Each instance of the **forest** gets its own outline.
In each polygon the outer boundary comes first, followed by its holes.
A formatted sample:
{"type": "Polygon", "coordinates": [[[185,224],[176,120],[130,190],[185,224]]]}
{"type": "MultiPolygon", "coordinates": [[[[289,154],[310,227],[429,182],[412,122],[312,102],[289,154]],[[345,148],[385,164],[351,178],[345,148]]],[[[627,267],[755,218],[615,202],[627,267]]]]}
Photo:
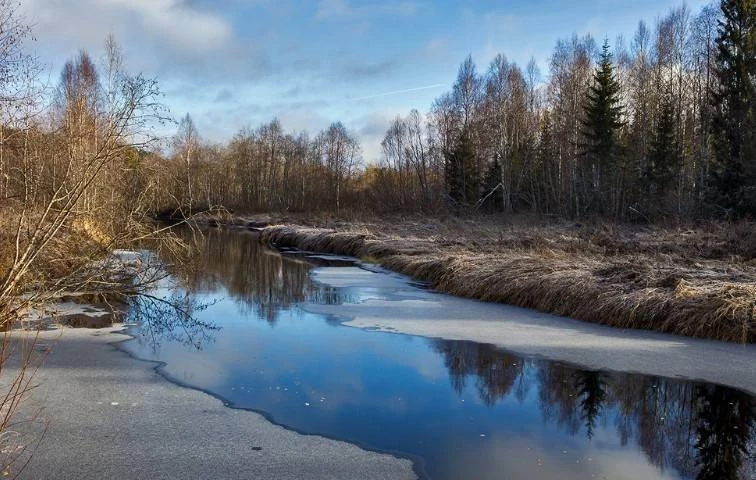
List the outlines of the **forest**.
{"type": "Polygon", "coordinates": [[[382,142],[382,158],[364,161],[357,136],[338,121],[313,137],[303,132],[287,132],[277,119],[253,129],[243,129],[225,146],[204,143],[190,116],[182,118],[169,157],[157,161],[170,164],[161,177],[163,195],[157,201],[161,209],[192,211],[221,206],[243,212],[277,211],[288,212],[363,210],[374,212],[522,212],[566,218],[595,218],[631,222],[682,221],[704,218],[727,220],[753,216],[756,211],[756,163],[753,107],[755,80],[754,2],[726,1],[694,12],[682,4],[650,26],[641,20],[632,39],[598,40],[589,35],[558,40],[549,61],[549,72],[540,72],[534,60],[523,69],[500,53],[483,69],[469,57],[462,62],[451,90],[436,99],[425,114],[415,110],[393,119],[382,142]]]}

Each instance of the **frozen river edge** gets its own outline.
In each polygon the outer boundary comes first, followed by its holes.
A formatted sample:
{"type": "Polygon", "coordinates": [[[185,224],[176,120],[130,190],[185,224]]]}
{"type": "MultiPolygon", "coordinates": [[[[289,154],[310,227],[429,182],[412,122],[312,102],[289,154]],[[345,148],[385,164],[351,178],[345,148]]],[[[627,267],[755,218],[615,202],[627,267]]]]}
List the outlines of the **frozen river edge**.
{"type": "MultiPolygon", "coordinates": [[[[35,350],[50,350],[34,379],[35,388],[17,418],[29,448],[22,456],[31,454],[31,461],[19,478],[76,478],[85,479],[118,478],[148,479],[219,478],[300,479],[373,478],[416,479],[411,460],[365,450],[355,445],[314,435],[301,434],[274,424],[258,413],[226,407],[222,401],[206,393],[169,382],[156,369],[156,363],[139,360],[118,349],[116,343],[131,339],[117,328],[97,329],[66,329],[40,332],[35,350]]],[[[23,342],[29,347],[34,334],[14,331],[13,340],[17,347],[23,342]]],[[[4,377],[7,381],[15,371],[9,367],[4,377]]]]}
{"type": "Polygon", "coordinates": [[[695,339],[681,336],[644,331],[619,329],[575,320],[508,305],[490,303],[456,297],[416,287],[404,276],[390,272],[356,267],[321,267],[312,271],[314,281],[333,287],[365,289],[368,297],[359,303],[332,305],[305,304],[303,308],[308,311],[338,317],[348,326],[451,340],[464,340],[495,345],[518,354],[574,364],[589,369],[628,372],[665,377],[704,381],[735,388],[756,394],[756,346],[695,339]]]}

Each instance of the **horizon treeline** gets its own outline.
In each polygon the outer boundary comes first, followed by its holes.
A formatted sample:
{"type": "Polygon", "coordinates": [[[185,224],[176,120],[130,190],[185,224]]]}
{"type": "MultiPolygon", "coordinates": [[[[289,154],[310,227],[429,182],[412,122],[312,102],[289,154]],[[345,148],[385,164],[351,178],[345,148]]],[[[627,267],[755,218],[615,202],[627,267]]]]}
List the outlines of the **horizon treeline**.
{"type": "Polygon", "coordinates": [[[425,113],[414,110],[394,119],[383,137],[381,157],[373,164],[364,162],[358,137],[339,121],[314,134],[286,131],[278,120],[241,130],[226,144],[205,143],[189,115],[183,117],[173,138],[159,139],[147,123],[165,119],[155,81],[122,73],[122,54],[111,37],[104,62],[97,64],[84,50],[66,64],[50,105],[33,85],[38,66],[19,49],[30,30],[15,19],[10,2],[0,0],[18,30],[16,43],[2,55],[14,77],[2,87],[8,90],[0,139],[0,197],[8,206],[18,199],[38,205],[59,204],[57,196],[64,192],[70,214],[86,212],[113,231],[122,230],[130,215],[167,214],[182,216],[218,207],[240,212],[460,212],[531,213],[562,218],[596,217],[619,221],[683,220],[701,218],[732,219],[756,216],[756,0],[724,0],[693,13],[684,3],[650,25],[640,22],[632,38],[601,41],[587,35],[558,40],[545,72],[540,72],[534,60],[523,68],[500,53],[487,66],[477,66],[470,56],[463,61],[450,91],[439,96],[425,113]],[[160,154],[154,145],[168,139],[168,153],[160,154]],[[139,109],[132,113],[122,99],[138,102],[139,109]],[[115,208],[129,215],[111,215],[115,208]]]}
{"type": "Polygon", "coordinates": [[[382,142],[382,155],[378,163],[364,165],[357,136],[338,122],[311,138],[307,133],[286,133],[278,120],[239,132],[227,145],[203,145],[190,117],[185,117],[174,140],[172,176],[164,180],[163,209],[195,210],[218,206],[243,211],[317,211],[366,210],[376,212],[432,212],[445,211],[526,212],[573,218],[596,216],[616,220],[651,221],[664,218],[685,219],[707,217],[724,219],[754,216],[756,212],[756,150],[754,101],[756,80],[756,3],[752,0],[724,0],[693,13],[684,3],[650,25],[640,22],[632,38],[599,44],[590,34],[557,41],[545,76],[532,60],[524,69],[501,54],[482,70],[469,56],[461,65],[451,91],[436,98],[426,115],[415,110],[393,120],[382,142]]]}

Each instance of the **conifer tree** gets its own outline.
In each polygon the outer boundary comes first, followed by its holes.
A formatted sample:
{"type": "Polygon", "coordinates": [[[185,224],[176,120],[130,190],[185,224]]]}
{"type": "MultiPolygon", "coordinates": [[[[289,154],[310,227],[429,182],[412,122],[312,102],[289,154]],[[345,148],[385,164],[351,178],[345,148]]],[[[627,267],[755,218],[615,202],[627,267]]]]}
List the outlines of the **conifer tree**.
{"type": "Polygon", "coordinates": [[[612,182],[612,177],[616,174],[619,151],[619,141],[618,134],[619,130],[624,124],[622,120],[623,108],[620,104],[620,85],[615,76],[612,60],[613,56],[609,50],[608,42],[604,42],[599,63],[593,77],[593,84],[589,89],[586,103],[584,107],[583,133],[585,141],[583,155],[587,161],[586,172],[591,184],[589,190],[593,198],[586,199],[600,210],[604,208],[612,182]]]}
{"type": "Polygon", "coordinates": [[[480,181],[477,167],[477,163],[471,138],[467,128],[465,128],[456,146],[449,156],[446,163],[445,170],[447,189],[449,195],[456,203],[464,205],[471,205],[478,201],[480,194],[480,181]]]}
{"type": "Polygon", "coordinates": [[[754,105],[756,98],[756,0],[722,0],[721,9],[723,17],[719,24],[715,73],[718,83],[712,95],[714,111],[712,130],[715,161],[711,170],[711,187],[712,199],[718,206],[727,210],[736,216],[756,215],[756,113],[754,105]]]}
{"type": "Polygon", "coordinates": [[[579,394],[580,402],[581,417],[585,423],[586,435],[589,439],[593,438],[595,431],[596,425],[606,400],[606,392],[607,386],[603,373],[592,371],[580,371],[576,373],[576,385],[579,394]]]}
{"type": "Polygon", "coordinates": [[[460,204],[463,202],[464,192],[462,180],[462,176],[463,168],[460,162],[459,147],[457,146],[452,151],[445,155],[444,172],[446,191],[448,196],[454,204],[460,204]]]}
{"type": "Polygon", "coordinates": [[[663,197],[678,174],[681,162],[679,147],[675,133],[675,114],[673,101],[668,98],[663,102],[658,120],[654,131],[649,154],[649,162],[645,175],[648,189],[653,196],[663,197]]]}
{"type": "Polygon", "coordinates": [[[500,186],[502,175],[502,168],[498,156],[489,165],[483,180],[483,192],[484,196],[481,200],[482,206],[485,210],[492,211],[501,211],[504,206],[504,199],[499,191],[497,195],[494,191],[500,186]]]}
{"type": "Polygon", "coordinates": [[[542,207],[547,211],[558,210],[561,206],[553,202],[557,197],[556,193],[559,189],[558,180],[558,165],[555,161],[557,154],[555,151],[553,143],[553,129],[551,115],[547,110],[541,119],[540,128],[540,133],[537,146],[537,155],[539,168],[536,169],[537,177],[537,184],[540,190],[542,207]]]}

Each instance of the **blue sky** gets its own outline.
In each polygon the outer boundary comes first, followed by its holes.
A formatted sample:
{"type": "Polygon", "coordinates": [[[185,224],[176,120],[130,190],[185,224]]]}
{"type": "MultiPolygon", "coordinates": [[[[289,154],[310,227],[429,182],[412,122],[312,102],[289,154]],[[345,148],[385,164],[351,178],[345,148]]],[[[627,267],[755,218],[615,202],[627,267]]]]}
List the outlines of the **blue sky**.
{"type": "MultiPolygon", "coordinates": [[[[471,54],[482,71],[498,52],[524,66],[532,56],[546,75],[549,56],[557,39],[589,32],[599,40],[622,35],[629,39],[641,19],[651,22],[682,2],[678,0],[551,0],[451,1],[399,0],[395,1],[321,0],[21,0],[24,15],[34,26],[35,42],[29,44],[44,64],[51,81],[55,81],[64,62],[82,48],[100,57],[105,36],[112,31],[124,49],[128,68],[159,78],[166,102],[175,118],[190,112],[203,138],[219,142],[229,139],[238,129],[278,117],[286,129],[316,131],[338,119],[359,134],[367,161],[379,156],[379,143],[391,118],[415,108],[426,113],[434,98],[451,87],[458,67],[467,54],[471,54]]],[[[686,3],[695,14],[705,4],[705,0],[690,0],[686,3]]]]}

